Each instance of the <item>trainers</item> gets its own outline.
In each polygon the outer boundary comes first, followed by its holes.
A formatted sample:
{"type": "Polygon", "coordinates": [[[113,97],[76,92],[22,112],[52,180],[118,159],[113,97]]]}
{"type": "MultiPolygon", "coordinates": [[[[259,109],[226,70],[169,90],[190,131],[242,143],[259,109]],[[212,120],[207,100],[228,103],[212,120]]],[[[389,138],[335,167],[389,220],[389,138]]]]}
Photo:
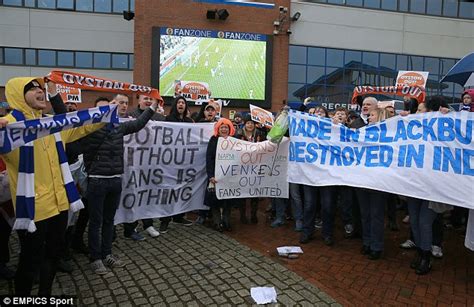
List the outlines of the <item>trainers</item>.
{"type": "Polygon", "coordinates": [[[98,259],[100,260],[96,260],[91,263],[91,268],[93,272],[99,275],[103,275],[108,273],[107,269],[104,265],[102,261],[102,260],[98,259]]]}
{"type": "Polygon", "coordinates": [[[201,216],[198,216],[196,220],[195,219],[195,224],[199,225],[203,225],[205,221],[205,218],[201,216]]]}
{"type": "Polygon", "coordinates": [[[152,226],[149,227],[144,230],[153,238],[158,237],[160,235],[159,231],[158,231],[152,226]]]}
{"type": "Polygon", "coordinates": [[[443,256],[443,252],[442,247],[434,245],[432,245],[431,252],[433,257],[438,258],[442,258],[443,256]]]}
{"type": "Polygon", "coordinates": [[[145,237],[139,233],[135,231],[130,234],[131,235],[126,235],[125,237],[129,239],[132,239],[134,241],[141,241],[145,240],[145,237]]]}
{"type": "Polygon", "coordinates": [[[349,238],[352,237],[353,233],[354,233],[354,229],[352,224],[346,224],[344,227],[345,234],[344,235],[345,238],[349,238]]]}
{"type": "Polygon", "coordinates": [[[285,222],[280,219],[276,219],[271,223],[271,227],[274,228],[276,228],[281,226],[285,224],[285,222]]]}
{"type": "Polygon", "coordinates": [[[315,228],[318,229],[322,228],[323,222],[321,219],[316,219],[315,224],[315,228]]]}
{"type": "Polygon", "coordinates": [[[117,257],[111,254],[110,254],[106,256],[105,260],[105,264],[106,264],[110,267],[117,267],[119,268],[125,266],[125,263],[122,261],[117,257]]]}
{"type": "Polygon", "coordinates": [[[167,233],[168,231],[168,227],[169,223],[167,222],[163,222],[163,220],[160,224],[159,231],[162,234],[167,233]]]}
{"type": "Polygon", "coordinates": [[[297,232],[301,232],[303,229],[303,221],[301,220],[296,220],[295,225],[295,229],[293,229],[297,232]]]}
{"type": "Polygon", "coordinates": [[[416,247],[416,244],[411,240],[409,239],[399,245],[400,248],[407,249],[412,249],[416,247]]]}
{"type": "Polygon", "coordinates": [[[407,215],[403,218],[402,222],[406,224],[408,224],[410,219],[409,215],[407,215]]]}
{"type": "Polygon", "coordinates": [[[185,226],[192,226],[193,224],[193,222],[188,220],[184,218],[179,218],[177,219],[173,219],[172,221],[177,224],[179,224],[185,226]]]}

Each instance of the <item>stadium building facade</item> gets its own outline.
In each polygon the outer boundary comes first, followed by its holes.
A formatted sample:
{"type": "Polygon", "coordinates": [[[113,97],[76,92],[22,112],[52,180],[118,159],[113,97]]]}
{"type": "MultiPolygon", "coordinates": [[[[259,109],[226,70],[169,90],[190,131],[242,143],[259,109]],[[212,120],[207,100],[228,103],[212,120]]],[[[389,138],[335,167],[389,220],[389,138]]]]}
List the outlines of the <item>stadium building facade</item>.
{"type": "MultiPolygon", "coordinates": [[[[4,85],[13,76],[44,75],[54,69],[78,71],[92,75],[157,87],[156,80],[160,75],[160,63],[156,61],[160,51],[160,43],[153,39],[157,29],[181,29],[211,31],[220,38],[248,40],[253,38],[247,33],[267,36],[266,54],[255,52],[255,59],[250,59],[244,80],[249,83],[241,95],[259,99],[262,93],[271,100],[271,110],[277,111],[286,100],[291,104],[299,103],[308,96],[331,109],[349,102],[354,86],[364,84],[393,85],[398,70],[420,70],[430,72],[427,88],[427,95],[442,95],[454,101],[459,98],[463,88],[451,83],[440,84],[439,81],[457,60],[474,49],[474,3],[470,1],[442,0],[383,0],[259,1],[274,3],[273,8],[218,3],[223,1],[165,0],[142,1],[124,0],[0,0],[0,100],[5,101],[4,85]],[[265,79],[263,86],[271,91],[254,88],[263,75],[265,79]],[[132,11],[135,15],[127,14],[128,21],[123,18],[123,11],[132,11]],[[259,79],[249,80],[253,68],[259,79]],[[227,19],[220,17],[223,9],[228,13],[227,19]],[[264,67],[266,73],[271,72],[270,76],[261,74],[264,67]]],[[[218,60],[216,66],[206,66],[206,50],[197,53],[189,53],[187,71],[194,69],[193,59],[232,88],[238,87],[240,78],[230,79],[228,71],[244,72],[235,68],[244,63],[240,54],[230,53],[225,60],[218,60]],[[234,69],[221,72],[217,66],[228,67],[235,61],[234,69]]],[[[89,101],[98,94],[85,92],[83,101],[89,101]]],[[[237,110],[241,108],[232,104],[233,99],[227,99],[231,102],[224,110],[237,110]]]]}

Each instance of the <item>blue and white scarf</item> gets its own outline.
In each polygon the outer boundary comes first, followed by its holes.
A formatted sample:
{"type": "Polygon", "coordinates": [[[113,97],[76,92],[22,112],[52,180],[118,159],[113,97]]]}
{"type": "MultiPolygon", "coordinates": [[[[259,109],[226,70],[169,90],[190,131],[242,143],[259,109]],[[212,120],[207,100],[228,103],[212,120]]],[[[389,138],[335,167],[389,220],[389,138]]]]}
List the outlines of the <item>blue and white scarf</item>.
{"type": "MultiPolygon", "coordinates": [[[[20,148],[20,154],[18,176],[16,200],[16,219],[12,229],[18,230],[25,229],[29,232],[33,232],[37,230],[34,222],[35,214],[35,183],[34,178],[35,174],[34,167],[34,141],[29,141],[24,143],[20,148]]],[[[55,140],[64,186],[70,206],[70,211],[77,212],[84,207],[72,177],[60,133],[53,133],[55,140]]],[[[23,113],[17,110],[13,110],[11,114],[18,122],[24,122],[26,119],[23,113]]],[[[116,122],[116,116],[112,116],[109,120],[111,122],[116,122]]],[[[57,132],[67,127],[55,127],[57,132]]],[[[74,127],[78,126],[78,122],[74,122],[74,127]]],[[[116,111],[113,107],[111,111],[116,111]]]]}

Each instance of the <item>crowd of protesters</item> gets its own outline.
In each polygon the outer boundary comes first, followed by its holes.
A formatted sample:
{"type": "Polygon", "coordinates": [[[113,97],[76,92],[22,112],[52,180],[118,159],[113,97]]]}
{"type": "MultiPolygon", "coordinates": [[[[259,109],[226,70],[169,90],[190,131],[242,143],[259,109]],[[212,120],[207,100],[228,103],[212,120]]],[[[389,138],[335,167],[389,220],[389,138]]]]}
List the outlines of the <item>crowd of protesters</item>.
{"type": "MultiPolygon", "coordinates": [[[[250,142],[266,141],[267,130],[248,115],[236,114],[232,120],[218,117],[216,111],[220,107],[214,103],[204,103],[199,112],[191,114],[185,97],[177,97],[166,115],[161,101],[142,95],[137,96],[139,106],[134,110],[128,110],[129,97],[119,93],[114,98],[98,97],[95,106],[118,105],[118,116],[132,118],[112,128],[108,125],[98,124],[71,129],[69,133],[61,133],[70,165],[83,161],[85,179],[77,182],[85,208],[81,211],[74,227],[67,227],[68,204],[63,185],[59,181],[59,161],[53,148],[54,137],[50,136],[34,141],[35,159],[44,159],[45,163],[34,170],[35,188],[47,188],[36,199],[36,231],[18,230],[21,250],[16,274],[8,268],[11,225],[6,218],[7,214],[0,214],[0,278],[15,279],[15,290],[17,294],[30,295],[34,281],[39,279],[39,295],[50,295],[53,281],[57,270],[71,272],[69,246],[74,252],[89,255],[92,272],[105,275],[109,269],[126,265],[112,252],[112,241],[117,239],[114,223],[114,216],[119,204],[122,184],[124,146],[123,136],[141,130],[148,121],[195,122],[215,122],[213,135],[209,141],[206,155],[207,189],[204,203],[210,210],[200,210],[195,222],[187,220],[184,214],[160,218],[158,230],[154,226],[159,220],[147,219],[123,225],[124,237],[136,241],[143,241],[146,234],[153,238],[167,232],[170,222],[188,226],[208,223],[217,231],[232,231],[231,210],[238,207],[241,224],[258,224],[258,209],[264,204],[260,198],[219,200],[215,196],[215,159],[218,139],[231,136],[250,142]],[[87,245],[84,239],[88,223],[87,245]],[[141,223],[143,232],[138,231],[141,223]]],[[[402,248],[417,249],[416,257],[410,265],[420,276],[431,270],[431,256],[442,257],[443,229],[443,213],[451,208],[451,221],[454,226],[462,226],[467,220],[467,209],[367,189],[344,186],[318,187],[289,183],[290,199],[272,199],[266,211],[274,213],[271,227],[277,228],[293,220],[295,231],[301,233],[299,243],[307,244],[314,239],[315,233],[320,227],[323,241],[328,246],[334,245],[335,220],[336,212],[340,213],[345,238],[362,238],[361,253],[371,260],[381,259],[384,250],[385,212],[387,212],[389,229],[399,231],[396,215],[402,209],[411,228],[408,241],[400,242],[402,248]]],[[[439,97],[432,97],[420,104],[409,98],[405,100],[405,109],[398,116],[393,107],[378,108],[378,102],[373,96],[360,99],[360,114],[341,107],[330,113],[323,106],[309,107],[311,100],[307,98],[299,109],[315,116],[330,117],[334,123],[356,129],[395,117],[421,112],[448,111],[448,105],[439,97]]],[[[44,96],[48,95],[55,114],[77,110],[74,104],[64,105],[51,83],[46,94],[43,78],[14,78],[6,84],[6,96],[11,108],[20,111],[27,119],[38,118],[49,111],[44,96]]],[[[1,156],[0,171],[7,170],[11,180],[13,197],[16,191],[15,183],[19,164],[19,149],[1,156]]],[[[474,91],[463,93],[460,111],[474,112],[474,91]]],[[[10,113],[0,119],[0,128],[16,120],[10,113]]],[[[1,203],[2,212],[13,212],[13,201],[1,203]]]]}

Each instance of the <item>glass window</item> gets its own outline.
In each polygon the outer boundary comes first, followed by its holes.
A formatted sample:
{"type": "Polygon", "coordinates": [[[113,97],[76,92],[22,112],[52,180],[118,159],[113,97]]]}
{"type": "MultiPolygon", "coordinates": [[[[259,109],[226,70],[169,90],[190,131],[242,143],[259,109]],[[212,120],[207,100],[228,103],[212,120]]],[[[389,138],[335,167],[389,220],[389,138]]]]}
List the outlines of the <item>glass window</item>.
{"type": "Polygon", "coordinates": [[[425,61],[424,70],[430,72],[430,76],[432,74],[438,75],[436,74],[439,74],[439,59],[437,58],[425,57],[425,61]]]}
{"type": "Polygon", "coordinates": [[[474,2],[470,1],[472,2],[460,2],[459,5],[459,17],[465,18],[474,19],[474,2]]]}
{"type": "Polygon", "coordinates": [[[38,65],[41,66],[56,66],[56,53],[55,51],[47,50],[38,50],[38,65]]]}
{"type": "Polygon", "coordinates": [[[399,0],[399,10],[405,12],[409,11],[408,10],[409,4],[409,0],[399,0]]]}
{"type": "Polygon", "coordinates": [[[124,11],[128,11],[129,7],[128,6],[128,0],[113,0],[113,12],[120,13],[121,13],[124,11]]]}
{"type": "Polygon", "coordinates": [[[94,68],[110,68],[111,66],[111,55],[108,53],[94,53],[94,68]]]}
{"type": "Polygon", "coordinates": [[[425,12],[425,0],[411,0],[410,7],[410,12],[424,14],[425,12]]]}
{"type": "Polygon", "coordinates": [[[133,11],[134,11],[135,4],[135,0],[131,0],[130,3],[130,10],[133,11]]]}
{"type": "Polygon", "coordinates": [[[410,70],[421,71],[423,70],[423,57],[413,56],[409,56],[408,61],[408,67],[410,70]]]}
{"type": "Polygon", "coordinates": [[[344,4],[344,0],[328,0],[327,3],[336,4],[344,4]]]}
{"type": "Polygon", "coordinates": [[[428,1],[427,2],[427,14],[434,15],[441,15],[442,11],[441,12],[442,6],[442,0],[430,0],[428,1]]]}
{"type": "Polygon", "coordinates": [[[130,55],[129,56],[129,69],[133,70],[134,66],[134,55],[132,54],[130,55]]]}
{"type": "Polygon", "coordinates": [[[454,65],[455,64],[455,60],[451,59],[440,59],[440,69],[441,73],[443,76],[447,74],[449,71],[454,65]]]}
{"type": "Polygon", "coordinates": [[[0,64],[3,64],[4,60],[3,62],[3,48],[0,48],[0,64]]]}
{"type": "Polygon", "coordinates": [[[90,52],[76,52],[76,67],[89,68],[93,67],[92,66],[92,53],[90,52]]]}
{"type": "Polygon", "coordinates": [[[380,0],[365,0],[364,5],[364,7],[373,8],[380,8],[380,0]]]}
{"type": "Polygon", "coordinates": [[[443,8],[443,15],[446,16],[456,17],[457,16],[458,4],[458,0],[442,0],[444,1],[443,8]]]}
{"type": "Polygon", "coordinates": [[[325,65],[325,48],[319,48],[309,47],[308,50],[308,64],[313,65],[325,65]]]}
{"type": "Polygon", "coordinates": [[[387,10],[391,10],[396,11],[397,9],[397,0],[382,0],[381,7],[383,9],[387,10]]]}
{"type": "Polygon", "coordinates": [[[306,66],[300,65],[289,65],[289,77],[288,81],[291,82],[297,82],[302,83],[306,82],[306,66]]]}
{"type": "Polygon", "coordinates": [[[111,0],[95,0],[94,5],[94,11],[97,12],[103,12],[107,13],[111,12],[112,6],[111,0]]]}
{"type": "Polygon", "coordinates": [[[325,51],[327,52],[326,56],[327,56],[326,60],[326,64],[327,66],[338,67],[343,67],[344,63],[343,64],[343,59],[344,55],[343,50],[335,49],[331,49],[329,48],[325,51]]]}
{"type": "Polygon", "coordinates": [[[298,46],[290,46],[289,53],[289,63],[300,64],[306,64],[306,52],[307,48],[306,47],[298,46]]]}
{"type": "Polygon", "coordinates": [[[306,97],[305,84],[295,84],[289,83],[288,86],[288,101],[301,101],[306,97]],[[299,97],[297,96],[295,95],[299,95],[299,97]]]}
{"type": "Polygon", "coordinates": [[[380,67],[385,67],[391,69],[395,69],[396,67],[396,56],[393,54],[380,53],[380,67]]]}
{"type": "Polygon", "coordinates": [[[324,67],[314,66],[308,66],[307,71],[307,82],[310,83],[325,83],[325,81],[323,77],[325,76],[325,69],[324,67]]]}
{"type": "Polygon", "coordinates": [[[32,49],[26,49],[25,52],[25,64],[28,65],[35,66],[37,65],[36,58],[36,50],[32,49]]]}
{"type": "Polygon", "coordinates": [[[76,10],[81,11],[93,11],[93,0],[83,0],[79,1],[76,1],[76,10]]]}
{"type": "Polygon", "coordinates": [[[28,7],[35,7],[35,0],[25,0],[25,6],[28,7]]]}
{"type": "Polygon", "coordinates": [[[345,54],[344,65],[348,65],[350,62],[352,66],[350,67],[360,67],[360,66],[362,59],[362,52],[356,51],[348,51],[346,50],[345,54]]]}
{"type": "Polygon", "coordinates": [[[56,8],[55,4],[55,0],[38,0],[38,8],[52,8],[52,9],[56,8]]]}
{"type": "Polygon", "coordinates": [[[364,52],[363,55],[363,64],[372,66],[376,68],[380,67],[379,66],[379,54],[374,52],[364,52]]]}
{"type": "Polygon", "coordinates": [[[72,0],[57,0],[57,7],[61,9],[65,9],[72,10],[74,9],[74,1],[72,0]]]}
{"type": "Polygon", "coordinates": [[[58,66],[69,67],[75,66],[74,65],[74,53],[69,51],[58,51],[57,58],[58,56],[58,66]]]}
{"type": "Polygon", "coordinates": [[[354,6],[358,6],[361,7],[363,4],[363,0],[346,0],[346,5],[354,6]]]}
{"type": "Polygon", "coordinates": [[[23,63],[23,50],[18,48],[4,48],[4,55],[5,61],[4,59],[5,64],[15,64],[22,65],[23,63]]]}
{"type": "Polygon", "coordinates": [[[18,6],[22,6],[22,0],[3,0],[3,4],[5,5],[18,6]]]}
{"type": "Polygon", "coordinates": [[[404,55],[397,55],[397,69],[395,70],[408,70],[408,66],[407,63],[408,57],[404,55]]]}
{"type": "Polygon", "coordinates": [[[113,54],[112,57],[112,68],[125,69],[129,68],[128,67],[128,55],[124,54],[113,54]]]}

